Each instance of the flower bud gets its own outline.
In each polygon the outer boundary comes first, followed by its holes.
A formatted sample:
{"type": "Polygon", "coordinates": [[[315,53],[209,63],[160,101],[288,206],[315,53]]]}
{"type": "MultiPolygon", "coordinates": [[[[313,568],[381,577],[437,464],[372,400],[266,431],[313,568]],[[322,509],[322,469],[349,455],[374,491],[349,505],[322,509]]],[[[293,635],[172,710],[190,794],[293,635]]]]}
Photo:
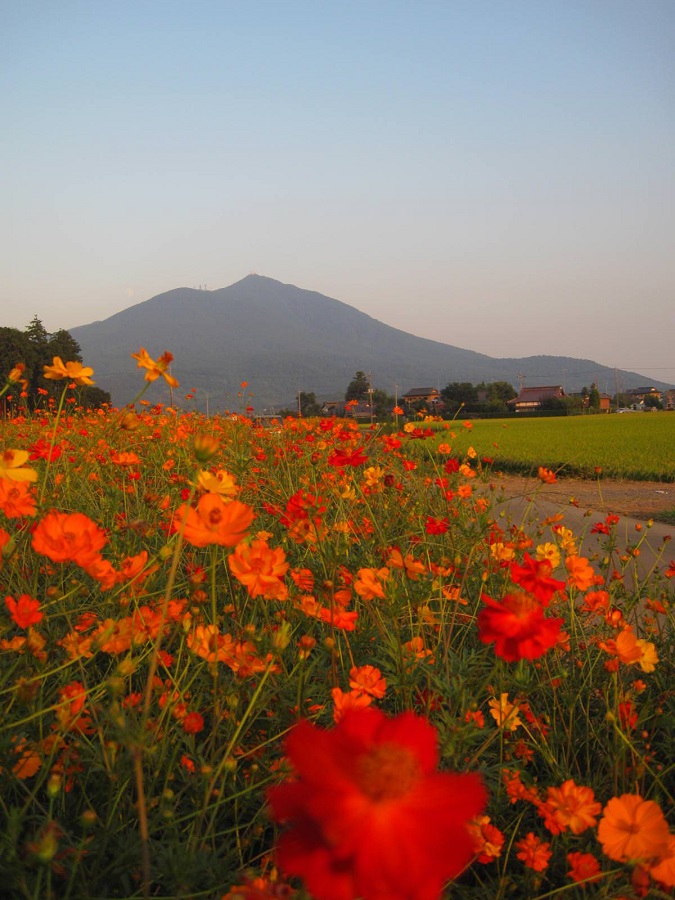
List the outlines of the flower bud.
{"type": "Polygon", "coordinates": [[[205,433],[195,435],[193,446],[196,459],[202,464],[209,462],[217,452],[219,448],[219,442],[217,438],[211,434],[205,433]]]}

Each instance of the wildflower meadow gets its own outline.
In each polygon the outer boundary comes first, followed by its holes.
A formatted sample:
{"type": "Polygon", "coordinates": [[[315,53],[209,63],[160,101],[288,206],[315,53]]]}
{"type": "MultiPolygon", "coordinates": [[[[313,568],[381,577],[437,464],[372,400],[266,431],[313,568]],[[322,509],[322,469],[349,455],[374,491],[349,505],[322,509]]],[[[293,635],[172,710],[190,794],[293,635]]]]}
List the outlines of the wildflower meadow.
{"type": "MultiPolygon", "coordinates": [[[[153,403],[154,380],[177,386],[168,352],[155,361],[143,348],[136,355],[140,395],[129,407],[86,410],[78,405],[78,390],[93,382],[94,368],[56,358],[43,374],[61,390],[33,409],[21,406],[22,366],[13,369],[1,393],[16,400],[0,423],[0,895],[19,898],[155,898],[373,900],[672,897],[675,883],[673,549],[666,541],[646,581],[635,566],[648,523],[627,548],[616,543],[617,516],[588,521],[598,553],[580,556],[578,535],[557,514],[531,530],[492,511],[500,480],[470,421],[361,427],[347,419],[289,419],[261,425],[243,411],[208,417],[153,403]]],[[[556,476],[541,467],[542,484],[556,476]]]]}

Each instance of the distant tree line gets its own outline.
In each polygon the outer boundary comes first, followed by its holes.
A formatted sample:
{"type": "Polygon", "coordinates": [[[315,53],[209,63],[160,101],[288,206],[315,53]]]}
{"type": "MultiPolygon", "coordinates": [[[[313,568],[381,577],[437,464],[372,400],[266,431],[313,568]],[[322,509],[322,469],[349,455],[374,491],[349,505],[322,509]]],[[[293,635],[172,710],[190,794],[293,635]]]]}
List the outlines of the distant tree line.
{"type": "Polygon", "coordinates": [[[452,382],[445,386],[440,392],[445,412],[454,414],[461,409],[468,413],[497,415],[509,412],[508,401],[513,399],[518,395],[513,386],[507,381],[498,381],[489,383],[482,382],[476,385],[468,382],[452,382]]]}
{"type": "MultiPolygon", "coordinates": [[[[40,319],[36,315],[23,331],[9,327],[0,327],[0,385],[5,383],[11,371],[20,363],[25,367],[22,375],[25,385],[17,382],[3,399],[12,398],[11,403],[25,405],[31,410],[45,405],[51,397],[56,399],[60,396],[63,386],[61,382],[48,380],[43,377],[43,366],[52,364],[54,357],[59,356],[64,363],[70,361],[83,362],[80,345],[66,329],[60,329],[53,333],[48,333],[40,319]]],[[[77,387],[75,393],[78,404],[86,408],[98,408],[104,403],[111,403],[110,394],[97,386],[77,387]]]]}

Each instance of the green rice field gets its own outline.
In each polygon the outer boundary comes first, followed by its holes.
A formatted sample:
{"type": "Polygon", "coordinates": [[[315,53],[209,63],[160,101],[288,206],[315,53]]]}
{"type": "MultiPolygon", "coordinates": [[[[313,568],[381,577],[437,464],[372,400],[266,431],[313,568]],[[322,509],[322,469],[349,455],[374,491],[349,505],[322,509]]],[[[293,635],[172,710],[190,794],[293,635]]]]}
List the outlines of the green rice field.
{"type": "Polygon", "coordinates": [[[531,472],[543,465],[563,475],[596,478],[596,467],[601,467],[603,477],[634,480],[675,481],[675,412],[513,419],[473,420],[469,433],[457,421],[452,427],[462,445],[469,440],[484,454],[493,458],[495,467],[510,471],[531,472]]]}

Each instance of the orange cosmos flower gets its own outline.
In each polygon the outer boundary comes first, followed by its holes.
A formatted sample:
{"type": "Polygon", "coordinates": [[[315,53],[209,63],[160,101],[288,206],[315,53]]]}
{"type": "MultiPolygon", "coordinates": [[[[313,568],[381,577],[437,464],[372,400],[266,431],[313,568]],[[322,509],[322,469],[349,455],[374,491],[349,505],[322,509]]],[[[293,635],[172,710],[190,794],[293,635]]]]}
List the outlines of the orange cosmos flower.
{"type": "Polygon", "coordinates": [[[480,640],[484,643],[495,643],[495,654],[508,662],[524,659],[538,659],[557,643],[563,619],[557,618],[546,618],[542,607],[534,597],[522,592],[517,592],[512,594],[506,594],[500,603],[483,594],[483,601],[487,604],[487,608],[480,611],[477,620],[480,640]]]}
{"type": "Polygon", "coordinates": [[[254,598],[260,596],[269,599],[285,600],[288,596],[288,590],[283,579],[289,567],[283,549],[279,548],[271,549],[265,540],[255,539],[250,544],[240,543],[236,546],[234,553],[228,557],[228,567],[237,580],[246,587],[250,596],[254,598]]]}
{"type": "Polygon", "coordinates": [[[640,795],[624,794],[610,799],[603,811],[603,816],[598,826],[598,838],[606,856],[619,862],[652,860],[666,855],[670,838],[668,824],[658,804],[650,800],[644,800],[640,795]]]}
{"type": "Polygon", "coordinates": [[[43,377],[49,380],[58,380],[67,379],[80,386],[94,385],[96,383],[89,377],[95,373],[92,367],[84,367],[80,362],[70,361],[64,364],[60,357],[54,356],[52,366],[44,365],[43,370],[43,377]]]}
{"type": "Polygon", "coordinates": [[[43,613],[39,610],[40,602],[26,594],[22,594],[17,600],[10,596],[5,597],[5,604],[14,623],[22,629],[26,629],[33,625],[37,624],[43,619],[43,613]]]}
{"type": "Polygon", "coordinates": [[[538,476],[542,483],[548,484],[552,484],[556,482],[557,478],[555,473],[549,469],[542,466],[538,467],[538,476]]]}
{"type": "Polygon", "coordinates": [[[59,727],[65,731],[71,730],[86,733],[91,732],[91,721],[85,706],[87,696],[86,690],[81,682],[75,680],[59,690],[59,704],[55,712],[59,727]]]}
{"type": "Polygon", "coordinates": [[[385,567],[378,570],[371,568],[363,568],[358,571],[356,579],[354,583],[354,590],[365,602],[377,598],[386,599],[383,583],[388,579],[390,573],[388,568],[385,567]]]}
{"type": "Polygon", "coordinates": [[[184,535],[186,541],[196,547],[204,547],[212,544],[233,547],[246,537],[247,531],[254,518],[253,509],[236,499],[226,503],[218,494],[207,493],[200,498],[195,509],[184,504],[177,510],[176,517],[175,530],[178,530],[178,523],[185,520],[184,535]]]}
{"type": "Polygon", "coordinates": [[[536,788],[528,787],[522,783],[519,771],[512,771],[505,769],[502,772],[502,779],[511,804],[513,804],[520,800],[533,803],[538,803],[538,796],[536,788]]]}
{"type": "Polygon", "coordinates": [[[524,862],[526,867],[530,868],[538,872],[542,872],[547,868],[552,852],[550,849],[550,843],[544,842],[531,831],[526,836],[515,844],[518,849],[517,858],[524,862]]]}
{"type": "Polygon", "coordinates": [[[0,509],[7,518],[22,518],[28,516],[34,516],[36,512],[36,500],[27,483],[4,477],[0,479],[0,509]]]}
{"type": "Polygon", "coordinates": [[[37,481],[37,472],[33,469],[23,466],[29,457],[28,451],[13,449],[8,449],[0,453],[0,479],[8,479],[15,482],[32,482],[37,481]]]}
{"type": "Polygon", "coordinates": [[[138,361],[138,367],[147,370],[144,377],[147,382],[153,382],[161,376],[170,387],[177,388],[180,383],[167,371],[174,357],[170,352],[166,351],[155,361],[149,355],[145,348],[141,348],[137,354],[131,354],[132,357],[138,361]]]}
{"type": "Polygon", "coordinates": [[[599,876],[601,871],[598,860],[591,853],[571,852],[567,854],[568,863],[571,868],[567,874],[569,878],[576,882],[586,882],[591,883],[599,880],[599,876]]]}
{"type": "Polygon", "coordinates": [[[491,715],[500,728],[505,728],[510,731],[515,731],[518,727],[522,726],[522,722],[518,715],[519,711],[519,707],[515,704],[510,702],[507,693],[502,693],[499,699],[493,697],[488,703],[491,715]]]}
{"type": "Polygon", "coordinates": [[[595,582],[595,573],[587,558],[572,555],[566,558],[565,564],[569,574],[568,582],[582,592],[588,590],[595,582]]]}
{"type": "Polygon", "coordinates": [[[670,833],[666,853],[661,855],[657,863],[649,868],[649,873],[653,879],[666,887],[675,887],[675,834],[670,833]]]}
{"type": "Polygon", "coordinates": [[[637,663],[644,672],[651,672],[660,661],[654,644],[637,637],[630,626],[626,626],[619,634],[615,640],[610,639],[599,643],[600,648],[618,657],[620,661],[627,665],[631,665],[637,663]]]}
{"type": "Polygon", "coordinates": [[[376,667],[369,665],[365,665],[360,667],[353,667],[350,671],[349,683],[352,690],[360,691],[378,699],[384,697],[386,689],[386,681],[382,676],[381,671],[376,667]]]}
{"type": "Polygon", "coordinates": [[[24,362],[18,362],[10,371],[6,379],[11,383],[21,383],[24,388],[24,390],[27,389],[28,383],[23,377],[26,367],[24,362]]]}
{"type": "Polygon", "coordinates": [[[595,826],[597,816],[601,811],[601,804],[595,801],[592,788],[576,785],[572,779],[568,779],[559,787],[549,787],[547,799],[540,810],[545,815],[545,823],[555,835],[568,828],[575,835],[580,834],[588,828],[595,826]]]}
{"type": "Polygon", "coordinates": [[[352,690],[346,693],[342,691],[339,687],[335,687],[331,691],[334,706],[333,713],[333,719],[336,724],[340,721],[347,710],[353,710],[368,708],[374,699],[372,697],[358,690],[352,690]]]}
{"type": "Polygon", "coordinates": [[[487,864],[500,857],[505,840],[504,834],[492,824],[489,816],[478,816],[470,821],[468,828],[473,844],[474,851],[477,855],[477,862],[487,864]]]}
{"type": "Polygon", "coordinates": [[[186,641],[189,648],[192,652],[211,663],[218,661],[229,664],[233,658],[234,641],[231,635],[223,635],[213,623],[208,625],[197,625],[192,632],[188,634],[186,641]]]}
{"type": "Polygon", "coordinates": [[[409,657],[420,660],[425,660],[432,664],[435,662],[432,651],[425,648],[422,636],[416,636],[402,645],[403,655],[409,657]]]}
{"type": "Polygon", "coordinates": [[[84,568],[98,560],[101,550],[107,541],[106,533],[84,514],[76,513],[69,514],[52,511],[39,522],[34,531],[32,539],[32,546],[35,551],[46,556],[54,562],[74,562],[84,568]]]}
{"type": "Polygon", "coordinates": [[[409,553],[404,556],[398,547],[393,547],[390,551],[387,561],[391,567],[404,570],[406,575],[412,580],[418,580],[419,576],[426,573],[426,567],[421,561],[417,560],[409,553]]]}
{"type": "Polygon", "coordinates": [[[335,728],[327,732],[302,720],[286,740],[286,751],[297,773],[296,778],[267,791],[273,818],[291,825],[276,847],[279,866],[285,874],[302,877],[311,893],[323,900],[352,900],[356,897],[387,898],[391,900],[422,900],[439,896],[446,881],[458,875],[473,857],[472,842],[466,826],[469,820],[481,812],[487,796],[478,775],[438,772],[437,732],[427,720],[408,712],[391,719],[376,708],[347,711],[335,728]]]}
{"type": "Polygon", "coordinates": [[[32,777],[40,768],[42,764],[42,759],[35,745],[28,744],[25,739],[21,738],[16,743],[13,749],[16,754],[20,754],[19,758],[12,768],[13,775],[22,780],[32,777]]]}

